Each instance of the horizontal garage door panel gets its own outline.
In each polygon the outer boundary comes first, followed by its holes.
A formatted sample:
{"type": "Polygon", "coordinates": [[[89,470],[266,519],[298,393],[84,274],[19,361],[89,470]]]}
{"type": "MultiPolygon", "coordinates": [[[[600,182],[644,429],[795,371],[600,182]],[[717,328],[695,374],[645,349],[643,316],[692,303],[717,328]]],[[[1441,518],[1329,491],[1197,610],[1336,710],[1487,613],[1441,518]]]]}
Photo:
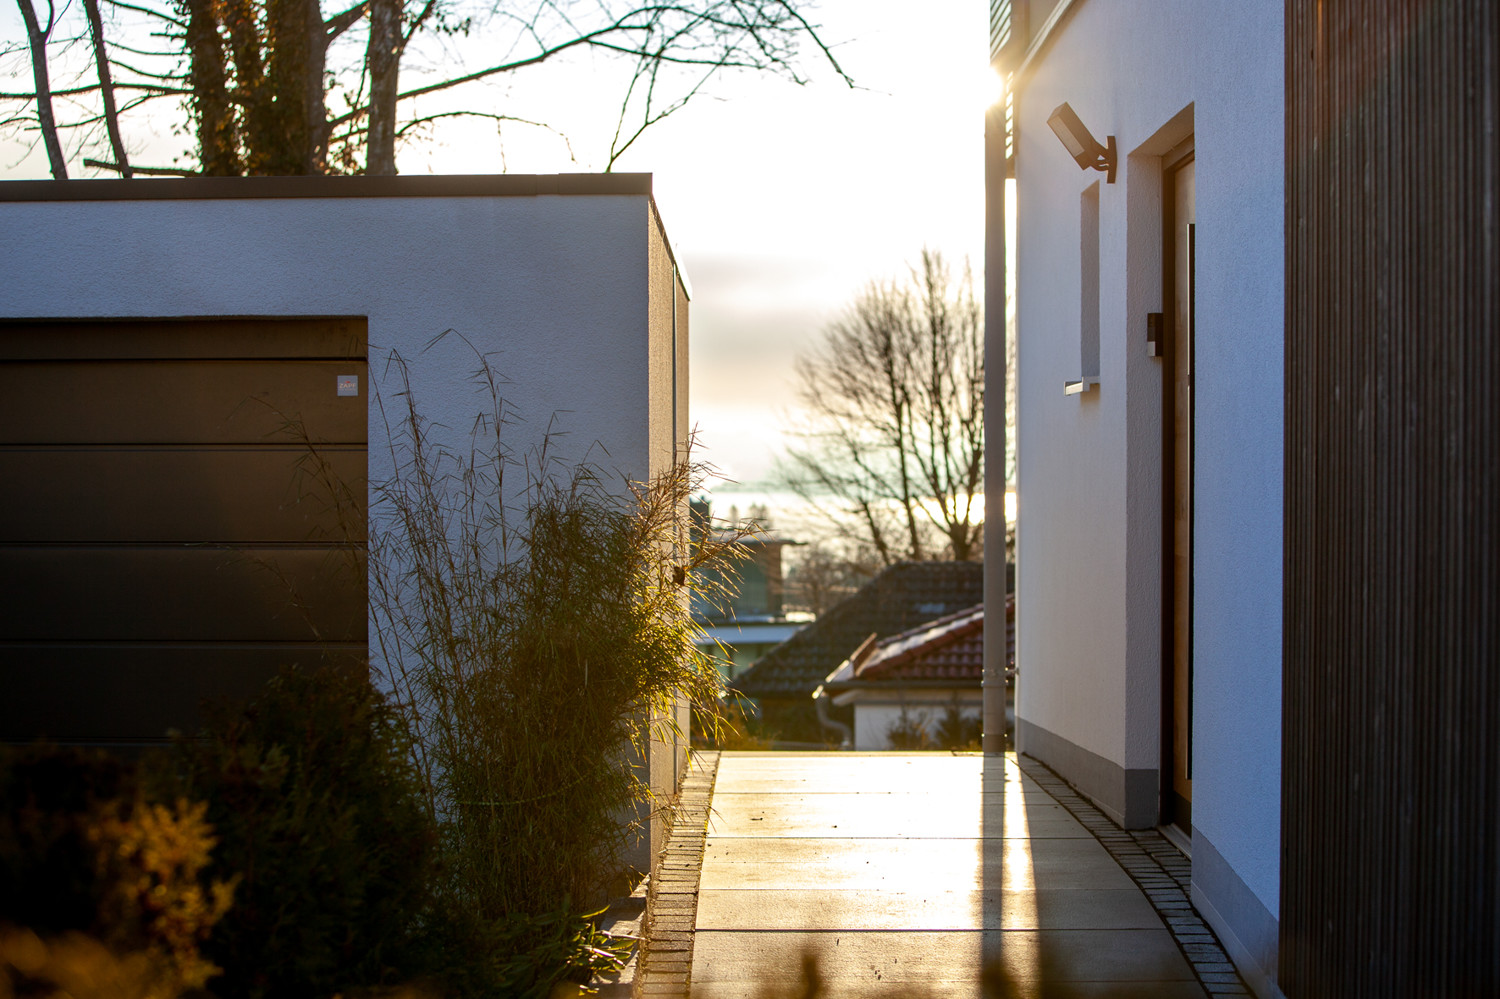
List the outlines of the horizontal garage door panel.
{"type": "Polygon", "coordinates": [[[281,667],[294,664],[307,668],[329,666],[365,672],[365,645],[286,645],[46,646],[0,645],[0,681],[8,695],[0,700],[0,739],[25,740],[41,735],[54,740],[95,742],[159,740],[172,728],[190,732],[203,722],[199,707],[205,699],[241,700],[254,696],[281,667]]]}
{"type": "Polygon", "coordinates": [[[214,358],[365,358],[366,319],[346,318],[292,319],[113,320],[53,322],[8,322],[0,326],[0,360],[45,359],[214,358]]]}
{"type": "Polygon", "coordinates": [[[0,483],[29,483],[26,489],[0,488],[0,543],[197,542],[242,543],[271,542],[364,542],[366,454],[364,447],[329,445],[314,452],[298,446],[222,448],[0,448],[0,483]],[[324,472],[331,473],[341,486],[326,484],[324,472]]]}
{"type": "Polygon", "coordinates": [[[364,668],[368,620],[365,586],[368,397],[366,320],[361,318],[231,319],[0,320],[0,688],[0,741],[24,741],[42,734],[68,743],[158,741],[168,728],[195,728],[203,696],[243,698],[288,661],[313,666],[332,658],[364,668]]]}
{"type": "Polygon", "coordinates": [[[362,587],[363,553],[357,549],[270,548],[0,547],[0,578],[9,581],[9,597],[0,603],[0,641],[176,640],[181,641],[363,641],[366,636],[366,606],[362,587]]]}
{"type": "Polygon", "coordinates": [[[301,426],[314,441],[365,443],[367,435],[365,364],[357,361],[24,361],[0,365],[0,444],[130,443],[134,444],[265,443],[296,440],[301,426]],[[353,374],[359,377],[359,396],[338,396],[338,377],[353,374]]]}

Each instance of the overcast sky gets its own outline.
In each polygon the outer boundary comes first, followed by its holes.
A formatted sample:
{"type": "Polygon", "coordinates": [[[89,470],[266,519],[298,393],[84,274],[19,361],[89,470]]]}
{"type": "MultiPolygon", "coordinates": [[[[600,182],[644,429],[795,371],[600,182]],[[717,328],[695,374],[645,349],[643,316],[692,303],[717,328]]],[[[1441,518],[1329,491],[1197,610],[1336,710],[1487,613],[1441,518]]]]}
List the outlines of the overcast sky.
{"type": "MultiPolygon", "coordinates": [[[[692,412],[713,463],[740,482],[757,482],[770,472],[791,407],[792,359],[870,279],[899,275],[926,245],[982,271],[983,201],[982,152],[983,110],[996,94],[987,63],[987,5],[984,0],[822,0],[810,13],[859,89],[852,90],[823,68],[805,88],[761,76],[729,79],[650,131],[616,165],[616,170],[652,172],[657,203],[692,288],[692,412]]],[[[608,70],[582,72],[573,63],[490,85],[549,121],[567,121],[572,147],[537,129],[506,125],[500,142],[490,122],[449,130],[439,141],[408,146],[398,158],[402,173],[558,172],[600,168],[614,121],[599,94],[608,91],[608,70]]],[[[42,155],[23,156],[15,142],[0,142],[0,177],[46,177],[42,155]]],[[[171,161],[173,142],[164,128],[162,137],[137,153],[134,162],[171,161]]],[[[0,38],[19,41],[19,17],[13,4],[0,15],[0,38]]]]}

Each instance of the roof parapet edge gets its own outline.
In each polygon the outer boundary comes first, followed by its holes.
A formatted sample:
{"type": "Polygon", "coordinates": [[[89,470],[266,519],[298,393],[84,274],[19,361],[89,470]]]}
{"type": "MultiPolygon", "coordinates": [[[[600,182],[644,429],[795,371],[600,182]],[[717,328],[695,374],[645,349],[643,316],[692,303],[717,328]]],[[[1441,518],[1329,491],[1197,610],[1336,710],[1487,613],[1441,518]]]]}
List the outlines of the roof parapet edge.
{"type": "Polygon", "coordinates": [[[159,179],[109,179],[0,181],[0,202],[24,202],[345,198],[496,197],[652,195],[652,173],[574,174],[505,174],[384,176],[202,177],[159,179]]]}

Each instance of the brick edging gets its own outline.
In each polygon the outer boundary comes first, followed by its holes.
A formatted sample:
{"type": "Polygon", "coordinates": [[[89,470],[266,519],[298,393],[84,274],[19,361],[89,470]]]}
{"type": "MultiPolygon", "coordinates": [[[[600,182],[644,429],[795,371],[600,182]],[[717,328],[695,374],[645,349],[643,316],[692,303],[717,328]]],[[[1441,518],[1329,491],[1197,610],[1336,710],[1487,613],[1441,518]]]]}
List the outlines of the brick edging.
{"type": "Polygon", "coordinates": [[[670,830],[649,889],[642,947],[633,993],[634,997],[687,997],[689,989],[699,882],[704,854],[711,799],[720,758],[719,751],[694,751],[670,818],[670,830]]]}
{"type": "Polygon", "coordinates": [[[1042,762],[1017,753],[1019,767],[1079,821],[1090,832],[1142,890],[1174,938],[1203,988],[1212,996],[1251,995],[1210,927],[1201,918],[1191,905],[1191,862],[1157,829],[1125,831],[1042,762]]]}

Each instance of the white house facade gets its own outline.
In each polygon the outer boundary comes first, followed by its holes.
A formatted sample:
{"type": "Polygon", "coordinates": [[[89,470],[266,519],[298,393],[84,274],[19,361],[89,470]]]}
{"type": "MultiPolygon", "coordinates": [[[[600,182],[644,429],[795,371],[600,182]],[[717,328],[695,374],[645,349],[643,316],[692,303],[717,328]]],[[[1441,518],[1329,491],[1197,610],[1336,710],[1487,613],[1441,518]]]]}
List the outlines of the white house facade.
{"type": "Polygon", "coordinates": [[[1281,773],[1284,89],[1282,4],[1268,1],[1227,5],[1171,0],[1145,5],[1114,0],[1064,0],[1055,3],[995,4],[997,60],[1011,80],[1016,201],[1017,471],[1017,747],[1063,774],[1126,828],[1174,826],[1193,859],[1194,900],[1258,990],[1274,995],[1279,902],[1281,773]]]}

